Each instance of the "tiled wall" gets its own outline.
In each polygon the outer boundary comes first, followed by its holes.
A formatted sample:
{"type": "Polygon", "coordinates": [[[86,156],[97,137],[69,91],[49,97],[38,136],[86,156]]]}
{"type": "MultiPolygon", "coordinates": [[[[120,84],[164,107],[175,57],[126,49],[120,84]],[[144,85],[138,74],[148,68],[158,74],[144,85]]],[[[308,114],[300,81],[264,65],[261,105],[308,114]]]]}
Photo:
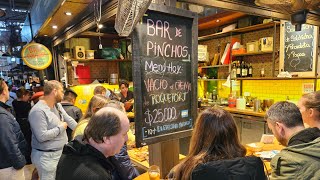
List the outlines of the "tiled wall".
{"type": "Polygon", "coordinates": [[[230,88],[226,86],[222,85],[226,82],[226,80],[212,81],[203,81],[199,80],[198,83],[198,97],[203,98],[205,97],[205,93],[208,92],[212,92],[212,89],[215,87],[217,87],[219,97],[225,98],[229,98],[228,97],[230,93],[230,88]]]}
{"type": "MultiPolygon", "coordinates": [[[[250,92],[252,97],[257,97],[260,99],[274,99],[275,102],[285,100],[288,98],[293,101],[298,101],[302,95],[303,93],[303,84],[306,83],[314,83],[314,79],[305,79],[301,80],[243,80],[242,85],[242,92],[250,92]]],[[[317,90],[320,86],[320,84],[318,80],[317,83],[317,90]]]]}
{"type": "MultiPolygon", "coordinates": [[[[293,102],[297,102],[303,94],[303,83],[314,83],[314,79],[298,79],[296,80],[243,80],[242,85],[242,92],[250,92],[251,97],[256,97],[259,99],[274,99],[274,102],[285,100],[288,98],[293,102]]],[[[217,84],[219,97],[227,98],[230,93],[230,88],[222,85],[226,81],[218,81],[217,84]]],[[[204,83],[206,83],[202,81],[198,83],[198,93],[199,97],[204,97],[203,92],[207,92],[203,90],[206,87],[204,83]]],[[[316,89],[320,91],[320,78],[317,82],[316,89]]],[[[236,87],[234,85],[233,89],[236,87]]]]}

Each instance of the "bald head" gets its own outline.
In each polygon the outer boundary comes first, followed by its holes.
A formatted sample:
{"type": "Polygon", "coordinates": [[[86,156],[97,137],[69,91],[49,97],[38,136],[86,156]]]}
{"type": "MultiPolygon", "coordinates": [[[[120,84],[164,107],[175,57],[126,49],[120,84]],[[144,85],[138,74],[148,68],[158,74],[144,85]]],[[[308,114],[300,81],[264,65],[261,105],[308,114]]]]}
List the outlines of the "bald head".
{"type": "Polygon", "coordinates": [[[99,143],[103,142],[103,137],[108,137],[116,135],[121,131],[122,125],[128,123],[129,125],[129,121],[125,113],[115,108],[111,107],[104,107],[95,113],[91,118],[85,130],[84,135],[84,139],[89,140],[91,137],[95,142],[99,143]]]}

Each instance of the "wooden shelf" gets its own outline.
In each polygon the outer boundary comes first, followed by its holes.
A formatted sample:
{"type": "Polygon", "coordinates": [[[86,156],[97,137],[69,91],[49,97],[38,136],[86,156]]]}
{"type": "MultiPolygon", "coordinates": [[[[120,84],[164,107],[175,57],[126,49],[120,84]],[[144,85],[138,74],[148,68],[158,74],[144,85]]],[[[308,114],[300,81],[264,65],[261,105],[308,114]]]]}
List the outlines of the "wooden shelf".
{"type": "Polygon", "coordinates": [[[100,61],[107,62],[130,62],[133,60],[125,60],[117,59],[113,60],[105,59],[71,59],[67,61],[72,61],[87,62],[100,62],[98,61],[102,62],[100,61]]]}
{"type": "Polygon", "coordinates": [[[199,37],[198,38],[199,41],[209,40],[211,39],[220,38],[224,37],[229,36],[231,35],[231,31],[227,32],[221,32],[213,34],[203,36],[199,37]]]}
{"type": "Polygon", "coordinates": [[[229,65],[215,65],[213,66],[200,66],[200,68],[209,68],[222,67],[229,67],[229,65]]]}
{"type": "Polygon", "coordinates": [[[250,53],[236,54],[232,54],[233,57],[248,56],[256,55],[269,54],[273,53],[273,51],[269,51],[267,52],[258,52],[250,53]]]}
{"type": "Polygon", "coordinates": [[[264,29],[271,28],[275,25],[280,25],[280,22],[270,22],[268,23],[255,25],[242,28],[232,30],[232,31],[225,32],[221,32],[213,34],[202,36],[197,39],[200,41],[209,40],[211,39],[220,38],[232,35],[232,33],[236,33],[236,34],[240,33],[244,33],[253,31],[260,30],[264,29]]]}
{"type": "Polygon", "coordinates": [[[226,81],[228,79],[198,79],[198,81],[226,81]]]}
{"type": "Polygon", "coordinates": [[[232,32],[243,33],[259,30],[270,28],[274,26],[274,25],[278,25],[276,26],[280,25],[280,22],[274,21],[276,22],[271,22],[263,24],[259,24],[251,26],[246,27],[233,30],[232,32]]]}
{"type": "Polygon", "coordinates": [[[249,77],[247,78],[241,78],[231,79],[234,80],[292,80],[307,79],[318,79],[315,77],[294,77],[290,78],[278,77],[249,77]]]}

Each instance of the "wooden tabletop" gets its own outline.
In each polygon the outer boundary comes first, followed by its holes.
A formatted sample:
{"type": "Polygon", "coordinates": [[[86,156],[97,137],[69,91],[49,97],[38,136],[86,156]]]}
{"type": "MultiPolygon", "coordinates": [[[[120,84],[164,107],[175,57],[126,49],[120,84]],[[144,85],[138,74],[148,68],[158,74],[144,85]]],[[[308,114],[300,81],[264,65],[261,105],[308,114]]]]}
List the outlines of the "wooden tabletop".
{"type": "MultiPolygon", "coordinates": [[[[260,151],[280,150],[281,150],[285,147],[276,142],[273,144],[268,144],[260,143],[258,144],[262,144],[262,150],[260,151]]],[[[146,161],[138,162],[140,161],[133,159],[135,158],[131,158],[132,162],[140,167],[141,167],[145,170],[147,170],[149,167],[149,163],[146,161]]],[[[266,160],[264,160],[265,167],[265,171],[269,174],[270,174],[272,170],[271,168],[270,161],[266,160]]],[[[149,180],[149,176],[147,172],[145,173],[144,173],[135,178],[134,180],[149,180]]],[[[258,156],[258,155],[254,153],[256,152],[248,151],[247,155],[253,155],[258,156]]],[[[186,157],[180,154],[179,157],[180,160],[186,157]]]]}
{"type": "MultiPolygon", "coordinates": [[[[281,150],[285,147],[281,145],[277,142],[277,141],[272,144],[265,144],[260,142],[258,143],[262,145],[262,149],[260,151],[256,151],[254,152],[248,149],[248,147],[246,147],[247,149],[247,155],[251,155],[258,156],[260,155],[256,154],[256,152],[266,151],[277,150],[281,150]]],[[[265,171],[269,174],[271,174],[272,169],[271,167],[270,160],[264,160],[265,168],[264,166],[265,171]]]]}
{"type": "MultiPolygon", "coordinates": [[[[146,171],[148,170],[150,166],[148,160],[140,161],[137,159],[131,156],[130,157],[130,153],[129,155],[131,160],[133,164],[142,169],[146,171]]],[[[184,155],[180,154],[179,155],[179,159],[180,161],[184,159],[185,157],[184,155]]]]}

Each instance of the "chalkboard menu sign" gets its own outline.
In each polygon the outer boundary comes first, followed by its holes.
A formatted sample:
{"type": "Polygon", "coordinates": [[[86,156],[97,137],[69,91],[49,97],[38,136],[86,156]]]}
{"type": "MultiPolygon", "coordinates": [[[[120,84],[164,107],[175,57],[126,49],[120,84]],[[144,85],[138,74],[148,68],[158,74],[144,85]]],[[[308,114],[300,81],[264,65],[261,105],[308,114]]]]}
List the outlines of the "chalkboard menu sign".
{"type": "MultiPolygon", "coordinates": [[[[292,72],[314,72],[315,70],[315,65],[317,42],[317,27],[312,25],[304,24],[302,26],[302,31],[295,31],[295,27],[289,21],[285,21],[282,23],[282,31],[281,36],[282,34],[281,40],[282,44],[281,47],[283,63],[279,67],[285,71],[292,72]]],[[[310,75],[314,75],[313,73],[310,75]]]]}
{"type": "Polygon", "coordinates": [[[136,27],[132,35],[133,47],[133,73],[135,104],[136,141],[138,147],[144,145],[177,138],[184,137],[190,134],[196,116],[197,88],[197,25],[197,14],[184,10],[166,6],[152,4],[140,23],[136,27]]]}

